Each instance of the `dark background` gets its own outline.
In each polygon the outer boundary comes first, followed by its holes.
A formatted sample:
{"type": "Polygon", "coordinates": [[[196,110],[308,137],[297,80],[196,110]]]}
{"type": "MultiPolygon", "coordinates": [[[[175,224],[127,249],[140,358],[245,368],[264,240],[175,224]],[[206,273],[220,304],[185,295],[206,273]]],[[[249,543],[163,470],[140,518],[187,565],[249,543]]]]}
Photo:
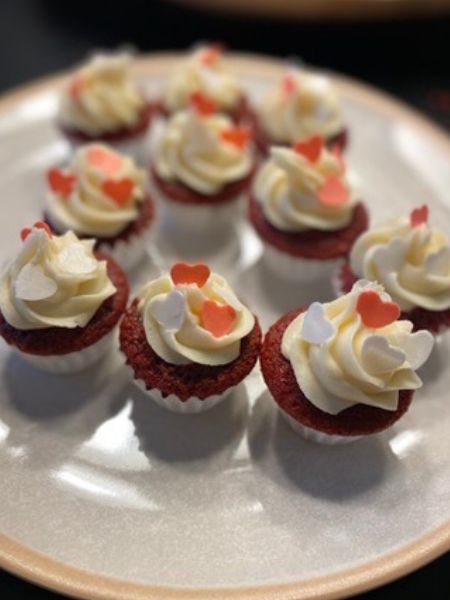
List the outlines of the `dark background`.
{"type": "MultiPolygon", "coordinates": [[[[281,56],[299,56],[307,62],[344,72],[382,88],[414,105],[450,130],[450,16],[430,19],[365,22],[306,22],[260,19],[209,14],[180,7],[170,3],[154,0],[127,0],[122,3],[94,1],[87,3],[64,0],[2,0],[0,4],[0,91],[56,70],[64,69],[81,60],[93,48],[113,48],[125,42],[130,43],[140,50],[184,49],[197,40],[222,41],[232,49],[266,53],[281,56]]],[[[450,555],[446,555],[419,571],[399,581],[360,597],[365,600],[381,600],[431,598],[438,600],[450,600],[450,555]]],[[[60,596],[34,587],[0,570],[0,599],[57,600],[60,596]]]]}

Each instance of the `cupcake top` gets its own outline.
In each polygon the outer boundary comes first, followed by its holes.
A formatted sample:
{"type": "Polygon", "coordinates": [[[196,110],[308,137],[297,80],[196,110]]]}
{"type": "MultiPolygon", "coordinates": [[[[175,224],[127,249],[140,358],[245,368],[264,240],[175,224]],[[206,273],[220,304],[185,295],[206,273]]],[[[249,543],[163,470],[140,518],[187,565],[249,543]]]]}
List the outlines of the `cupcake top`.
{"type": "Polygon", "coordinates": [[[202,45],[191,52],[187,58],[180,63],[172,74],[164,91],[163,100],[165,108],[171,113],[186,108],[189,104],[192,93],[199,92],[213,99],[220,111],[231,111],[236,107],[242,95],[242,90],[235,76],[229,71],[224,63],[222,48],[218,45],[202,45]]]}
{"type": "Polygon", "coordinates": [[[94,240],[80,241],[72,231],[60,236],[52,235],[48,225],[38,221],[33,227],[22,230],[21,235],[23,242],[20,252],[3,273],[0,282],[0,309],[7,322],[16,329],[25,330],[45,329],[51,327],[62,327],[66,328],[85,327],[105,300],[113,295],[117,291],[107,274],[107,263],[96,258],[93,252],[94,240]]]}
{"type": "Polygon", "coordinates": [[[136,124],[147,102],[136,83],[129,77],[130,55],[124,53],[107,55],[102,54],[95,56],[86,64],[77,70],[71,77],[63,89],[60,101],[59,114],[59,119],[62,125],[70,129],[75,129],[91,136],[99,135],[131,128],[136,124]]]}
{"type": "Polygon", "coordinates": [[[132,159],[116,152],[107,146],[99,144],[90,144],[80,148],[75,154],[69,166],[65,169],[53,168],[48,172],[48,188],[46,200],[46,210],[52,224],[59,230],[64,231],[70,229],[77,233],[85,236],[110,237],[117,235],[138,217],[140,203],[145,199],[147,179],[145,172],[137,167],[132,159]]]}
{"type": "Polygon", "coordinates": [[[199,95],[194,95],[191,100],[191,108],[177,113],[170,118],[156,143],[154,157],[154,168],[158,176],[166,180],[179,182],[200,194],[213,195],[219,192],[228,184],[242,179],[250,173],[253,167],[253,158],[249,142],[249,131],[244,127],[235,126],[228,116],[221,114],[214,114],[214,104],[208,99],[199,95]]]}
{"type": "Polygon", "coordinates": [[[428,207],[424,205],[413,210],[409,217],[401,218],[376,228],[371,229],[360,236],[353,247],[350,257],[351,268],[356,276],[379,280],[404,312],[418,307],[432,311],[442,311],[450,308],[450,245],[448,236],[428,223],[428,207]]]}
{"type": "Polygon", "coordinates": [[[166,362],[177,365],[193,363],[214,366],[230,363],[240,355],[241,340],[251,332],[255,323],[253,315],[238,299],[224,278],[210,270],[205,264],[190,265],[178,263],[171,268],[170,274],[164,275],[144,286],[139,295],[139,309],[141,313],[147,341],[156,354],[166,362]]]}
{"type": "Polygon", "coordinates": [[[299,139],[319,133],[325,138],[333,137],[343,129],[342,117],[338,99],[335,91],[326,77],[297,69],[290,69],[278,85],[268,91],[262,99],[259,109],[259,116],[262,127],[273,143],[290,144],[299,139]]]}
{"type": "Polygon", "coordinates": [[[301,314],[290,323],[283,336],[281,349],[285,358],[290,362],[300,389],[308,400],[319,409],[334,416],[358,403],[391,411],[397,410],[400,390],[414,390],[421,387],[422,382],[415,371],[429,358],[433,345],[433,336],[424,330],[412,334],[413,324],[407,320],[397,320],[401,311],[379,284],[359,280],[348,294],[326,304],[313,303],[306,312],[301,314]]]}
{"type": "Polygon", "coordinates": [[[256,201],[260,204],[265,217],[276,229],[288,232],[298,232],[310,229],[329,231],[341,229],[351,222],[356,201],[356,193],[353,174],[349,174],[338,149],[331,151],[325,146],[321,136],[314,136],[295,144],[292,148],[282,147],[272,147],[269,158],[261,167],[255,178],[253,190],[256,201]]]}

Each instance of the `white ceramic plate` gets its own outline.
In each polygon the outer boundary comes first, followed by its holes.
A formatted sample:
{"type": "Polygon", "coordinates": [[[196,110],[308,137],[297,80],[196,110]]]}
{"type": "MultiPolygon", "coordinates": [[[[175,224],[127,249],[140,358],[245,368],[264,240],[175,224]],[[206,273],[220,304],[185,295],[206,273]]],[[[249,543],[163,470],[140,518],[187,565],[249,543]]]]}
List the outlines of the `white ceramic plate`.
{"type": "MultiPolygon", "coordinates": [[[[81,376],[65,377],[47,376],[27,367],[2,344],[0,356],[0,565],[20,575],[63,592],[89,599],[277,599],[333,598],[364,590],[412,570],[450,547],[450,470],[449,337],[444,335],[423,374],[427,386],[417,394],[412,410],[391,431],[345,447],[323,447],[302,441],[279,418],[256,370],[228,402],[203,415],[190,417],[169,414],[150,403],[128,381],[117,354],[112,353],[104,363],[81,376]]],[[[350,160],[361,176],[363,195],[376,221],[427,201],[434,221],[450,231],[450,144],[444,134],[410,110],[366,87],[336,76],[351,131],[350,160]]],[[[0,103],[0,252],[2,260],[18,246],[18,231],[40,216],[46,168],[66,158],[67,148],[52,125],[59,78],[12,94],[0,103]]],[[[305,301],[330,297],[330,287],[293,289],[269,279],[259,264],[260,245],[249,229],[242,224],[233,240],[212,250],[206,245],[194,247],[162,230],[154,257],[143,263],[134,284],[171,262],[174,257],[203,258],[226,275],[258,313],[265,328],[286,310],[305,301]]],[[[253,96],[281,74],[279,62],[237,55],[232,62],[253,96]]],[[[169,54],[141,60],[138,70],[155,90],[175,58],[169,54]]]]}

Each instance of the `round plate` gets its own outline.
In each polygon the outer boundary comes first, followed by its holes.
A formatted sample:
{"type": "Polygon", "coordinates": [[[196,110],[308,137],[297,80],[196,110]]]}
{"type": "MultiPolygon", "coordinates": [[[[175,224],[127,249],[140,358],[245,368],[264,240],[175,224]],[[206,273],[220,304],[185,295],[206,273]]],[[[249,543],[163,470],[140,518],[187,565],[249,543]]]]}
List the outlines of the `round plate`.
{"type": "MultiPolygon", "coordinates": [[[[407,415],[388,432],[342,447],[323,447],[302,441],[281,421],[256,369],[228,402],[201,416],[179,416],[166,413],[148,400],[128,380],[117,351],[112,353],[103,363],[82,375],[65,377],[46,376],[25,365],[2,344],[0,356],[0,507],[0,565],[26,578],[70,595],[92,599],[253,599],[276,600],[341,597],[376,586],[420,566],[450,547],[450,472],[449,337],[443,335],[422,374],[426,384],[407,415]]],[[[374,90],[335,75],[351,132],[350,161],[360,175],[362,194],[371,209],[374,221],[401,213],[428,201],[433,221],[449,231],[450,144],[445,135],[414,112],[374,90]]],[[[59,77],[6,96],[0,104],[0,195],[1,199],[0,250],[3,259],[18,247],[18,232],[40,216],[45,186],[44,170],[67,157],[67,147],[53,126],[59,77]]],[[[290,307],[316,299],[331,299],[330,286],[294,288],[269,279],[260,262],[261,245],[243,220],[230,240],[195,242],[176,237],[161,224],[157,246],[132,279],[135,286],[177,257],[205,259],[226,276],[256,312],[265,328],[290,307]]],[[[281,76],[282,63],[243,55],[230,58],[252,97],[281,76]]],[[[164,54],[141,60],[136,69],[155,93],[177,56],[164,54]]]]}

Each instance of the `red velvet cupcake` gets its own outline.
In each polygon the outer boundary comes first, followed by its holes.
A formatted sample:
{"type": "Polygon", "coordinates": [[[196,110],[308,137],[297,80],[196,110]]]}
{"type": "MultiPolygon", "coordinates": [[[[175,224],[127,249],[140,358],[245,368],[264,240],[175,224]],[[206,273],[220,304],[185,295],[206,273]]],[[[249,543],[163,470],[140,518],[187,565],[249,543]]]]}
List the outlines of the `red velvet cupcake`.
{"type": "Polygon", "coordinates": [[[137,85],[129,76],[130,55],[123,54],[99,55],[93,57],[90,62],[80,68],[72,75],[62,91],[58,120],[59,126],[71,143],[76,146],[95,141],[100,141],[113,146],[120,152],[130,155],[136,160],[144,160],[146,138],[153,110],[151,105],[137,85]]]}
{"type": "Polygon", "coordinates": [[[413,322],[415,329],[427,329],[436,334],[450,326],[450,241],[446,234],[428,223],[428,207],[424,205],[413,210],[410,215],[370,229],[357,240],[351,252],[349,262],[341,267],[337,272],[335,282],[337,294],[346,293],[358,278],[379,281],[400,307],[402,312],[402,317],[413,322]]]}
{"type": "Polygon", "coordinates": [[[411,321],[397,320],[401,311],[380,286],[360,283],[355,285],[350,293],[330,303],[313,303],[307,310],[297,309],[284,316],[271,327],[266,336],[261,353],[261,365],[264,379],[283,416],[296,431],[308,439],[321,443],[333,444],[349,442],[386,429],[396,422],[409,408],[415,390],[422,386],[422,382],[415,372],[428,358],[433,346],[433,338],[427,330],[414,333],[411,321]]]}
{"type": "Polygon", "coordinates": [[[213,101],[217,111],[228,115],[236,123],[253,118],[253,111],[242,87],[233,73],[229,70],[223,57],[223,48],[218,44],[197,46],[186,58],[182,59],[171,74],[160,99],[155,105],[156,111],[167,117],[179,111],[188,108],[193,94],[199,94],[213,101]]]}
{"type": "Polygon", "coordinates": [[[290,146],[298,140],[319,134],[330,147],[336,146],[342,151],[348,144],[348,131],[344,124],[338,98],[335,90],[326,77],[301,69],[291,68],[275,86],[264,95],[254,115],[253,124],[254,139],[260,151],[266,154],[272,145],[281,145],[290,146]]]}
{"type": "Polygon", "coordinates": [[[25,359],[38,368],[55,373],[70,373],[86,368],[104,356],[114,340],[114,330],[126,307],[128,296],[128,285],[125,273],[108,255],[93,252],[94,242],[90,240],[80,241],[71,231],[59,237],[52,234],[45,223],[37,222],[32,229],[24,229],[21,234],[23,245],[17,257],[9,266],[2,276],[0,298],[0,335],[25,359]]]}
{"type": "Polygon", "coordinates": [[[152,178],[155,195],[159,198],[163,209],[174,227],[184,232],[207,233],[230,230],[237,217],[239,209],[252,177],[254,166],[254,158],[247,128],[234,125],[228,116],[214,113],[215,107],[206,99],[200,96],[194,96],[192,107],[171,117],[156,137],[152,168],[152,178]]]}
{"type": "Polygon", "coordinates": [[[237,298],[225,279],[209,270],[205,264],[191,265],[179,263],[173,266],[170,273],[146,284],[126,313],[121,325],[120,345],[137,385],[160,405],[171,411],[185,413],[197,413],[211,408],[224,399],[252,370],[258,358],[261,344],[261,331],[257,320],[237,298]]]}
{"type": "Polygon", "coordinates": [[[328,278],[336,267],[348,255],[355,240],[367,228],[368,216],[364,205],[359,201],[353,174],[349,173],[339,151],[335,149],[330,152],[319,135],[308,139],[298,142],[292,148],[282,147],[272,147],[270,156],[256,174],[249,200],[249,218],[264,245],[264,260],[270,270],[276,275],[296,283],[303,282],[307,283],[328,278]]]}
{"type": "Polygon", "coordinates": [[[48,189],[46,201],[45,218],[55,232],[60,234],[72,229],[80,238],[97,238],[96,248],[107,252],[126,270],[132,269],[145,254],[151,240],[155,215],[154,203],[149,195],[147,173],[136,166],[132,158],[116,153],[113,149],[101,144],[89,144],[78,149],[68,167],[64,169],[52,168],[48,173],[48,189]]]}

